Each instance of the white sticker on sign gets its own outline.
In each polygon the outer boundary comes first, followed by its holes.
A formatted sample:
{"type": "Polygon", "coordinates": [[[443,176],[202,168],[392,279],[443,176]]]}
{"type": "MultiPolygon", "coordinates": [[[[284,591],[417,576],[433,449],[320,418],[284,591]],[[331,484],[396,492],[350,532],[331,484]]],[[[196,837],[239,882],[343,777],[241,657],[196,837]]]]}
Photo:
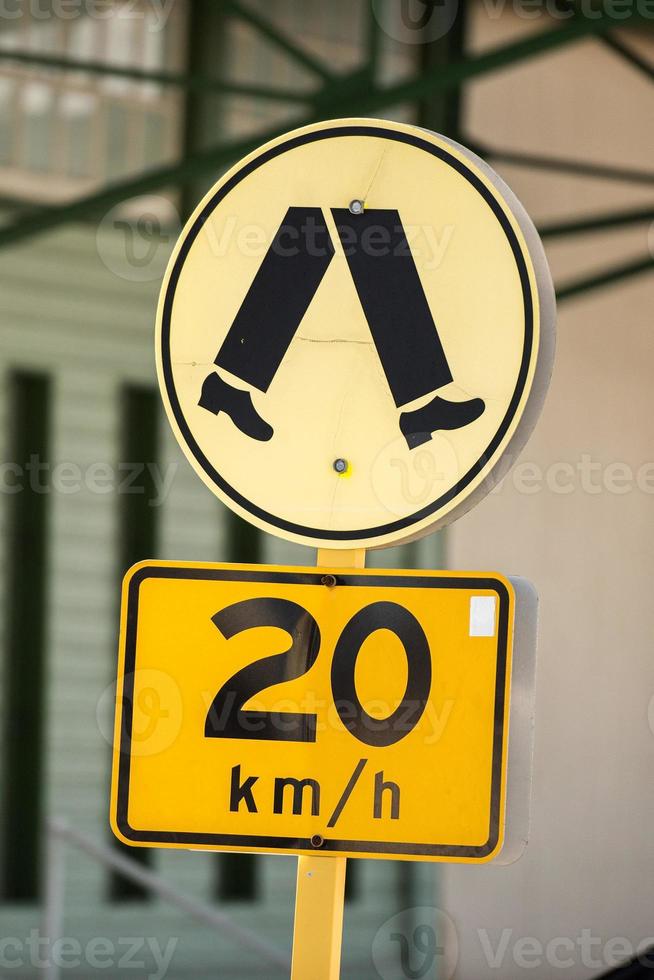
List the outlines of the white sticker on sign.
{"type": "Polygon", "coordinates": [[[496,598],[493,596],[473,596],[470,600],[470,612],[469,635],[473,637],[491,637],[495,635],[495,616],[496,598]]]}

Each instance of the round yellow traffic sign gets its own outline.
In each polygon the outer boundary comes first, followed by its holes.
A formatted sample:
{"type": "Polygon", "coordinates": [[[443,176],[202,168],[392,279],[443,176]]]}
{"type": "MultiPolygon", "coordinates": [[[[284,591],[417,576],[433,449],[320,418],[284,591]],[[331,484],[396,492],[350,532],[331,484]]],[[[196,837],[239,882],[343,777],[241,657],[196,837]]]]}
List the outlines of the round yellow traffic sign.
{"type": "Polygon", "coordinates": [[[158,373],[168,416],[184,452],[203,480],[228,506],[263,529],[301,543],[330,548],[379,547],[412,539],[453,520],[480,499],[508,467],[535,424],[549,379],[554,348],[554,301],[551,280],[538,235],[518,200],[484,162],[459,145],[414,126],[385,121],[346,119],[306,126],[266,144],[239,163],[211,189],[189,220],[171,258],[160,297],[157,337],[158,373]]]}

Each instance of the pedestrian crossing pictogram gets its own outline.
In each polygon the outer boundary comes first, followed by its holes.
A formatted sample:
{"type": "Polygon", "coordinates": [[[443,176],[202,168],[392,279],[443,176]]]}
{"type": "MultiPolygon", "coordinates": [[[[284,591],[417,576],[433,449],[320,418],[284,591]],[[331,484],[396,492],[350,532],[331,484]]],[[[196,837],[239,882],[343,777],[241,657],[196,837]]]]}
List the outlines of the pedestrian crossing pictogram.
{"type": "MultiPolygon", "coordinates": [[[[484,402],[478,398],[450,402],[434,393],[454,380],[418,274],[399,212],[393,209],[369,209],[360,213],[347,209],[331,209],[336,229],[396,407],[400,408],[428,394],[433,396],[425,406],[400,414],[399,425],[410,449],[430,439],[433,431],[456,429],[472,422],[484,411],[484,402]],[[371,243],[371,233],[384,234],[389,247],[376,250],[371,243]]],[[[292,207],[287,211],[214,363],[245,384],[266,393],[335,253],[326,222],[320,209],[292,207]],[[266,328],[262,331],[261,311],[273,311],[266,328]],[[316,236],[309,239],[307,229],[312,228],[316,236]],[[286,239],[294,244],[285,247],[286,239]]],[[[210,373],[204,383],[199,404],[212,413],[225,412],[245,435],[264,441],[273,438],[273,429],[257,412],[247,389],[231,387],[217,372],[210,373]]]]}
{"type": "Polygon", "coordinates": [[[486,164],[458,145],[413,126],[374,120],[337,120],[294,131],[260,148],[223,176],[199,205],[178,242],[163,284],[158,317],[158,368],[164,403],[180,445],[202,479],[229,507],[262,528],[300,543],[328,548],[376,547],[408,540],[453,520],[491,489],[524,443],[537,417],[548,382],[553,353],[554,302],[551,281],[538,236],[519,202],[486,164]]]}

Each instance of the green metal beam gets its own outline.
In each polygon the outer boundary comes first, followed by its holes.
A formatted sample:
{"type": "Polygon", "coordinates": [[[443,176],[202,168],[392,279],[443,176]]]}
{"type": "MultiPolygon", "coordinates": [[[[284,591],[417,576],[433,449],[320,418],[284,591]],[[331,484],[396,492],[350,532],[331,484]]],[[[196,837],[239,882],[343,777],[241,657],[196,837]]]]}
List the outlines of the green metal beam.
{"type": "Polygon", "coordinates": [[[654,208],[645,208],[606,213],[572,221],[547,224],[539,227],[539,233],[542,238],[561,237],[616,228],[626,227],[631,225],[654,221],[654,208]]]}
{"type": "MultiPolygon", "coordinates": [[[[285,131],[293,125],[300,126],[336,113],[361,114],[417,100],[429,93],[443,92],[469,79],[487,73],[604,30],[614,23],[608,15],[601,15],[595,20],[571,20],[563,27],[496,48],[474,59],[466,58],[406,82],[355,94],[342,92],[339,100],[292,122],[245,139],[222,143],[211,149],[196,154],[181,163],[154,168],[139,176],[115,183],[98,192],[68,204],[38,211],[0,230],[0,247],[19,241],[29,236],[110,208],[121,201],[168,186],[174,186],[190,178],[218,171],[227,164],[285,131]]],[[[228,0],[232,7],[234,0],[228,0]]]]}
{"type": "Polygon", "coordinates": [[[113,183],[99,191],[71,202],[31,212],[14,224],[0,228],[0,248],[59,226],[105,212],[123,201],[167,187],[174,187],[187,181],[205,175],[213,170],[219,171],[230,162],[257,148],[260,144],[280,134],[277,127],[264,134],[257,134],[247,139],[224,143],[220,147],[196,153],[182,162],[151,169],[140,176],[113,183]]]}
{"type": "Polygon", "coordinates": [[[367,19],[366,28],[366,73],[373,82],[376,77],[380,51],[380,45],[381,37],[380,26],[376,14],[372,0],[369,0],[365,6],[365,11],[367,19]]]}
{"type": "Polygon", "coordinates": [[[602,39],[604,44],[617,53],[625,60],[642,73],[652,82],[654,79],[654,66],[644,59],[615,35],[608,33],[602,39]]]}
{"type": "MultiPolygon", "coordinates": [[[[598,10],[594,20],[577,14],[562,27],[533,34],[516,42],[496,47],[475,57],[465,58],[440,70],[437,75],[426,74],[399,84],[376,90],[363,98],[357,107],[359,111],[374,111],[398,104],[415,102],[429,92],[445,91],[466,81],[570,44],[585,38],[603,34],[615,25],[615,20],[605,11],[598,10]]],[[[621,23],[636,22],[643,18],[634,8],[621,23]]]]}
{"type": "Polygon", "coordinates": [[[621,265],[587,278],[579,279],[560,286],[556,289],[558,303],[599,288],[607,286],[636,276],[646,272],[654,272],[654,256],[649,256],[643,259],[621,265]]]}
{"type": "Polygon", "coordinates": [[[465,139],[466,144],[481,156],[493,161],[558,173],[565,173],[576,176],[650,185],[654,183],[654,171],[645,171],[598,164],[556,157],[551,157],[511,150],[504,150],[487,146],[471,139],[465,139]]]}
{"type": "MultiPolygon", "coordinates": [[[[369,110],[395,104],[458,85],[469,78],[503,67],[563,44],[570,43],[586,35],[608,31],[610,26],[603,18],[584,22],[579,14],[576,22],[560,29],[539,34],[512,45],[502,46],[474,59],[462,59],[436,75],[426,73],[400,86],[373,90],[365,101],[369,110]]],[[[301,92],[265,86],[222,81],[205,75],[146,70],[134,67],[110,65],[104,62],[56,57],[35,52],[2,50],[0,60],[55,70],[77,71],[192,89],[292,103],[307,103],[324,92],[301,92]]],[[[623,54],[654,79],[654,69],[608,32],[603,38],[606,43],[623,54]]],[[[368,40],[368,61],[374,61],[379,43],[379,29],[375,17],[371,13],[368,40]]],[[[234,0],[226,0],[226,7],[239,11],[245,19],[263,26],[263,21],[234,0]]],[[[334,77],[292,44],[294,55],[306,62],[307,58],[317,72],[328,82],[334,81],[334,77]]],[[[358,71],[352,78],[360,77],[358,71]]],[[[347,78],[337,80],[344,83],[347,78]]]]}
{"type": "Polygon", "coordinates": [[[183,74],[165,71],[144,70],[136,67],[116,66],[102,62],[58,57],[35,52],[15,51],[3,49],[0,52],[0,61],[6,61],[31,67],[41,67],[46,69],[88,73],[93,75],[123,78],[139,82],[157,83],[166,86],[174,86],[192,91],[214,92],[225,95],[244,96],[271,101],[305,104],[311,100],[314,93],[279,89],[271,86],[253,85],[228,82],[198,74],[183,74]]]}
{"type": "MultiPolygon", "coordinates": [[[[441,15],[450,25],[449,29],[441,36],[426,42],[420,46],[421,56],[420,61],[422,74],[438,76],[451,64],[460,64],[465,56],[465,44],[467,21],[467,5],[456,0],[440,0],[441,15]]],[[[420,99],[416,107],[418,121],[421,126],[459,141],[463,109],[463,88],[458,85],[446,91],[429,92],[426,96],[420,99]]],[[[427,33],[430,23],[431,9],[425,8],[422,30],[427,33]]]]}
{"type": "Polygon", "coordinates": [[[292,41],[268,20],[240,2],[240,0],[224,0],[226,11],[246,22],[270,42],[303,67],[327,82],[331,81],[335,76],[324,65],[292,41]]]}
{"type": "MultiPolygon", "coordinates": [[[[627,45],[613,32],[607,32],[601,36],[601,42],[647,76],[650,80],[654,80],[654,67],[627,45]]],[[[582,12],[580,7],[579,0],[558,0],[562,3],[571,11],[581,14],[582,12]]]]}

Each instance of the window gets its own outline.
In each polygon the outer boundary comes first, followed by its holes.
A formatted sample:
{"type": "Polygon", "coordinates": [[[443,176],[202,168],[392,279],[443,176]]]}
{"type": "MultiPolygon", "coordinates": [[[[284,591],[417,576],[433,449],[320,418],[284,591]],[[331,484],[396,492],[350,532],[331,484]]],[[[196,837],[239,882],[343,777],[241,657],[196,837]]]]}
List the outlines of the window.
{"type": "Polygon", "coordinates": [[[50,407],[50,387],[48,377],[39,374],[19,373],[10,379],[10,417],[13,430],[10,460],[16,467],[16,483],[9,500],[6,567],[8,572],[6,660],[5,664],[2,811],[2,869],[0,891],[4,900],[10,902],[33,902],[39,898],[40,835],[42,815],[45,660],[45,634],[47,527],[49,494],[26,477],[36,462],[41,465],[48,461],[48,438],[50,407]]]}
{"type": "MultiPolygon", "coordinates": [[[[158,456],[159,396],[155,389],[128,385],[123,391],[122,408],[121,458],[118,465],[129,468],[130,480],[118,500],[120,519],[120,563],[118,577],[121,581],[126,570],[137,561],[154,557],[157,549],[157,509],[151,505],[157,494],[152,475],[152,467],[158,456]]],[[[147,890],[121,875],[112,873],[110,884],[110,897],[115,901],[146,900],[151,896],[147,890]]],[[[113,838],[114,843],[128,858],[147,866],[152,863],[152,850],[144,848],[130,848],[113,838]]]]}
{"type": "Polygon", "coordinates": [[[183,94],[178,87],[79,70],[68,71],[11,59],[10,54],[99,63],[147,71],[179,71],[183,63],[185,4],[179,2],[161,7],[143,0],[116,3],[103,5],[100,16],[90,4],[70,8],[73,16],[65,19],[42,3],[38,18],[30,16],[28,4],[17,18],[7,18],[0,26],[0,174],[5,196],[47,203],[80,196],[103,184],[177,158],[183,94]]]}

